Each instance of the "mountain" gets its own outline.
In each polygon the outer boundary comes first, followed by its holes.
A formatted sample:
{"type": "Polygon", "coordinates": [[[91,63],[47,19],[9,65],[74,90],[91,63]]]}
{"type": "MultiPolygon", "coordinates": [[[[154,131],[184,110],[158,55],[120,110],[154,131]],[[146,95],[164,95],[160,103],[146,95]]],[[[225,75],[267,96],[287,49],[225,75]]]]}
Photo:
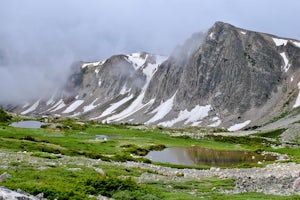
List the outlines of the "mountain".
{"type": "Polygon", "coordinates": [[[300,99],[298,95],[300,87],[300,41],[242,29],[223,22],[216,22],[206,34],[196,33],[183,44],[176,47],[169,57],[155,55],[143,52],[126,55],[115,55],[103,61],[86,63],[82,62],[75,63],[72,68],[73,72],[64,89],[59,91],[46,101],[41,99],[21,106],[13,107],[13,111],[23,114],[49,115],[64,115],[111,123],[136,123],[153,124],[172,127],[189,126],[200,126],[223,127],[233,131],[249,126],[256,126],[266,123],[276,116],[300,106],[300,99]]]}

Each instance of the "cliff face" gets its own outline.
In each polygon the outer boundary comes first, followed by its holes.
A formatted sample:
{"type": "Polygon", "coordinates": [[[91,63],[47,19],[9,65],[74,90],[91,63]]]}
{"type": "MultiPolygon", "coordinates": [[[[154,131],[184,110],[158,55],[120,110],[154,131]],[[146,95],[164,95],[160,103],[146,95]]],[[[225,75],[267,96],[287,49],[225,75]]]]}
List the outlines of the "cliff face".
{"type": "Polygon", "coordinates": [[[24,114],[42,113],[68,115],[108,122],[121,122],[155,124],[167,126],[205,125],[225,127],[234,130],[247,126],[258,125],[269,120],[281,112],[292,109],[299,106],[296,101],[298,90],[297,84],[300,80],[300,42],[296,40],[283,38],[267,34],[244,30],[222,22],[218,22],[205,34],[195,34],[182,45],[177,47],[168,58],[144,53],[114,56],[102,62],[81,64],[81,76],[77,72],[65,90],[74,97],[70,103],[63,96],[47,103],[36,102],[17,110],[24,114]]]}

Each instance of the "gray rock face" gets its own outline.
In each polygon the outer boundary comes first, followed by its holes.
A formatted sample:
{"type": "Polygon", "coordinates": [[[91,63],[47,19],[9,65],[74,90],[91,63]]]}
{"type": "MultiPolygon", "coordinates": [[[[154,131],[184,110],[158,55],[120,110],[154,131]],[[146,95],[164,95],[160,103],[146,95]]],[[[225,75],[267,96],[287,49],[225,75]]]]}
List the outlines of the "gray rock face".
{"type": "Polygon", "coordinates": [[[46,105],[41,102],[35,107],[31,107],[34,103],[18,110],[27,114],[36,112],[43,113],[78,116],[87,119],[109,122],[118,122],[156,124],[168,126],[203,125],[226,127],[233,131],[249,126],[258,125],[269,120],[279,113],[296,107],[295,100],[299,91],[297,85],[300,80],[300,42],[296,40],[283,38],[267,34],[244,30],[222,22],[217,22],[210,28],[206,34],[199,33],[195,34],[182,45],[175,49],[168,59],[145,53],[113,56],[105,61],[93,63],[82,63],[76,68],[80,70],[75,71],[64,91],[70,99],[63,95],[46,105]]]}
{"type": "Polygon", "coordinates": [[[17,190],[19,191],[13,191],[8,189],[4,187],[0,187],[0,200],[37,200],[44,199],[43,196],[33,196],[19,189],[17,190]]]}

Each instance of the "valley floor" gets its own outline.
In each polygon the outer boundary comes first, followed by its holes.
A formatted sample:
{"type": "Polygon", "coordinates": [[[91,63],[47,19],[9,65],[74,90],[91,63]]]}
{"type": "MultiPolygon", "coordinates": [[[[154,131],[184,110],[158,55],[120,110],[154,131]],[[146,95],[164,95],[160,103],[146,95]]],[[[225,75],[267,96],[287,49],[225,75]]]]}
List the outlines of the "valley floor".
{"type": "MultiPolygon", "coordinates": [[[[62,120],[51,124],[41,129],[28,129],[11,127],[4,124],[0,126],[0,175],[9,174],[7,178],[0,178],[0,186],[13,190],[20,189],[32,195],[37,195],[41,197],[32,196],[32,199],[39,199],[43,196],[48,199],[104,199],[108,198],[119,199],[198,199],[202,198],[209,199],[300,199],[300,189],[293,185],[300,172],[300,155],[298,146],[291,148],[284,146],[280,143],[280,136],[284,130],[277,130],[269,132],[245,132],[225,133],[220,130],[207,130],[202,128],[168,129],[139,126],[119,125],[108,125],[72,120],[62,120]],[[284,159],[229,167],[207,166],[184,166],[152,162],[142,157],[151,149],[160,147],[179,147],[199,146],[223,150],[246,150],[254,152],[270,151],[276,154],[280,153],[284,159]],[[109,137],[104,139],[103,135],[109,137]]],[[[6,189],[0,188],[0,198],[6,189]]]]}
{"type": "MultiPolygon", "coordinates": [[[[235,181],[234,187],[230,188],[225,188],[219,187],[211,188],[213,193],[217,192],[224,195],[254,192],[276,195],[300,195],[300,190],[294,189],[293,187],[293,183],[298,176],[300,164],[292,163],[276,163],[268,165],[265,167],[243,168],[222,169],[213,167],[207,170],[189,169],[179,169],[137,162],[107,162],[95,159],[91,159],[83,157],[73,157],[60,155],[60,158],[54,159],[36,157],[26,152],[0,152],[0,158],[1,162],[0,167],[0,172],[20,171],[22,165],[40,172],[56,167],[57,168],[63,168],[68,171],[83,171],[87,168],[94,170],[100,174],[105,174],[106,169],[113,168],[127,169],[129,171],[137,171],[141,174],[132,177],[139,183],[146,184],[161,184],[172,185],[171,182],[178,182],[185,183],[191,181],[195,182],[200,181],[204,181],[213,179],[218,180],[222,180],[231,179],[235,181]]],[[[187,192],[196,197],[209,197],[211,192],[207,192],[202,194],[192,190],[187,192]]],[[[272,198],[276,198],[274,195],[272,198]]]]}

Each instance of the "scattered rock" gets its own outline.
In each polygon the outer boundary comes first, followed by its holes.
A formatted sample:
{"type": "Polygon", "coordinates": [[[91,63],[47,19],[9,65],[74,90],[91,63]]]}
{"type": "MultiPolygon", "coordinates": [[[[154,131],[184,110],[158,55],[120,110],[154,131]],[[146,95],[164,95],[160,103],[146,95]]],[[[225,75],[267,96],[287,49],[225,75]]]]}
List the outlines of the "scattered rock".
{"type": "Polygon", "coordinates": [[[68,170],[73,171],[78,171],[83,169],[80,168],[68,168],[68,170]]]}
{"type": "Polygon", "coordinates": [[[295,179],[293,183],[293,189],[296,191],[300,190],[300,177],[299,177],[295,179]]]}
{"type": "Polygon", "coordinates": [[[99,168],[93,167],[94,170],[99,173],[104,175],[105,173],[103,169],[99,168]]]}
{"type": "Polygon", "coordinates": [[[11,176],[11,175],[6,172],[4,172],[4,173],[0,175],[0,182],[2,182],[4,180],[9,178],[10,180],[11,176]]]}
{"type": "Polygon", "coordinates": [[[41,200],[39,199],[38,198],[28,194],[25,192],[19,189],[18,190],[18,191],[13,191],[8,189],[4,187],[0,187],[0,199],[3,200],[41,200]],[[19,190],[21,192],[18,192],[19,190]]]}

